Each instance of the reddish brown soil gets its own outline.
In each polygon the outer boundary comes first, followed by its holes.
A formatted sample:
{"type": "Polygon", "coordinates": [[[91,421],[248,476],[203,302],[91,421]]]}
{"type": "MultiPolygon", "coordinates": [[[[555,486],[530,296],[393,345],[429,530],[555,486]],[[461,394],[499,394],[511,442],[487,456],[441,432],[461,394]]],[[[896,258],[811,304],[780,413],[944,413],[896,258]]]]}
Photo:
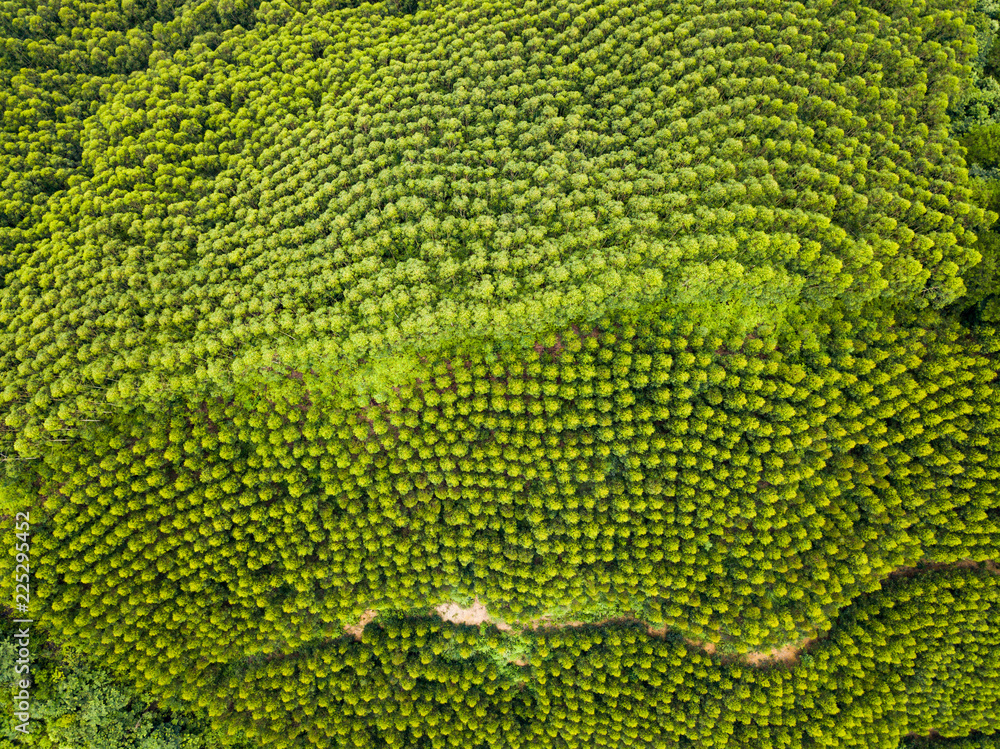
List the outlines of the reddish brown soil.
{"type": "Polygon", "coordinates": [[[441,604],[435,609],[443,620],[458,624],[477,625],[484,623],[494,623],[498,629],[504,631],[511,631],[512,627],[504,621],[493,619],[489,614],[485,606],[476,598],[472,606],[464,608],[455,603],[441,604]]]}
{"type": "Polygon", "coordinates": [[[357,624],[352,626],[348,626],[344,628],[346,633],[354,637],[355,639],[360,640],[362,636],[365,626],[376,618],[378,611],[371,609],[365,611],[357,624]]]}
{"type": "MultiPolygon", "coordinates": [[[[811,637],[767,651],[753,651],[739,655],[723,656],[724,660],[731,662],[741,661],[755,667],[761,667],[779,664],[792,665],[796,663],[801,652],[819,638],[811,637]]],[[[477,598],[471,607],[462,607],[454,603],[438,605],[435,609],[444,621],[475,626],[483,623],[492,624],[502,631],[512,632],[516,629],[506,621],[491,616],[485,606],[477,598]]],[[[924,571],[954,568],[969,569],[980,568],[980,563],[966,559],[951,563],[931,563],[916,567],[900,567],[889,574],[888,578],[911,578],[924,571]]],[[[552,621],[551,617],[543,616],[534,619],[516,623],[522,628],[539,629],[585,626],[583,621],[552,621]]],[[[590,623],[598,626],[616,622],[626,622],[644,624],[651,636],[664,637],[668,629],[665,625],[657,627],[625,616],[590,623]]],[[[377,611],[367,610],[357,625],[345,628],[345,632],[360,640],[364,626],[376,617],[377,611]]],[[[717,654],[717,645],[712,642],[703,642],[685,638],[688,644],[700,648],[710,655],[717,654]]],[[[995,561],[985,561],[981,566],[993,574],[1000,575],[1000,568],[995,561]]],[[[519,666],[527,666],[528,660],[520,659],[511,662],[519,666]]]]}

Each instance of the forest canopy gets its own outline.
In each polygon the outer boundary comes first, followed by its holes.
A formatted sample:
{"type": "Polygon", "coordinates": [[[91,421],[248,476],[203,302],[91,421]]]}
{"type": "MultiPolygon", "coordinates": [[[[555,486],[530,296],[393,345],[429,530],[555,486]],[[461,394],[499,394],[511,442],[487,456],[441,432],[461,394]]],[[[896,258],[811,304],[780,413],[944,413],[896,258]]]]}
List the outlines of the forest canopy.
{"type": "Polygon", "coordinates": [[[378,399],[448,347],[524,347],[546,333],[666,299],[704,326],[750,330],[837,305],[854,310],[877,301],[941,307],[963,294],[962,274],[981,259],[974,240],[985,224],[944,111],[968,69],[974,39],[961,14],[918,3],[881,8],[855,3],[703,4],[696,15],[683,3],[435,3],[414,14],[389,14],[383,6],[311,3],[306,14],[278,2],[252,9],[219,4],[119,13],[93,9],[93,40],[60,34],[75,18],[52,8],[8,17],[8,96],[15,100],[4,136],[21,155],[9,159],[0,337],[3,411],[26,456],[40,440],[73,434],[99,411],[258,377],[276,358],[292,370],[322,372],[328,386],[378,399]]]}
{"type": "Polygon", "coordinates": [[[992,746],[1000,695],[1000,406],[997,268],[1000,150],[995,11],[933,0],[799,2],[530,0],[95,2],[5,0],[0,18],[0,514],[31,513],[32,613],[56,642],[88,655],[58,696],[43,684],[52,737],[71,735],[67,700],[88,693],[80,714],[105,714],[106,735],[127,743],[132,716],[155,741],[295,747],[764,747],[911,747],[939,735],[992,746]],[[480,627],[442,621],[436,606],[477,601],[489,609],[480,627]],[[191,719],[142,716],[151,703],[191,719]]]}

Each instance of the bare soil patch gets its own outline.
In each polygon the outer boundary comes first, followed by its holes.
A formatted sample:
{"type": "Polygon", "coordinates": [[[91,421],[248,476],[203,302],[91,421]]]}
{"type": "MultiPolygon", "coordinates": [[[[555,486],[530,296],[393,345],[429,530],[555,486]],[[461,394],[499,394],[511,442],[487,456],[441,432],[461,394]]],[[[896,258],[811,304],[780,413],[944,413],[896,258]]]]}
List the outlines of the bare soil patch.
{"type": "Polygon", "coordinates": [[[796,643],[790,643],[780,648],[772,649],[768,652],[758,651],[752,651],[742,655],[740,659],[755,667],[776,663],[791,665],[797,662],[799,654],[817,638],[808,638],[796,643]]]}
{"type": "MultiPolygon", "coordinates": [[[[547,615],[522,622],[510,623],[490,615],[486,607],[477,597],[471,606],[463,607],[456,603],[440,604],[434,609],[443,620],[458,624],[476,626],[483,624],[496,626],[501,631],[510,632],[551,628],[581,627],[587,624],[598,626],[622,622],[639,624],[645,627],[650,635],[656,637],[665,637],[669,629],[666,625],[656,626],[630,617],[616,617],[593,622],[571,621],[555,621],[547,615]]],[[[756,667],[778,664],[794,665],[803,650],[820,638],[811,637],[767,651],[752,651],[738,655],[722,655],[723,659],[730,662],[740,661],[756,667]]],[[[965,558],[952,563],[927,563],[917,567],[901,567],[888,574],[888,578],[910,578],[927,571],[957,568],[968,569],[982,568],[995,575],[1000,575],[1000,565],[991,560],[981,563],[965,558]]],[[[365,626],[376,618],[378,611],[368,609],[356,625],[344,627],[345,632],[360,640],[365,626]]],[[[710,655],[716,654],[718,649],[716,643],[685,638],[685,642],[694,647],[700,648],[710,655]]],[[[528,661],[522,657],[511,662],[519,666],[528,666],[528,661]]]]}
{"type": "Polygon", "coordinates": [[[577,627],[583,626],[585,622],[577,621],[554,621],[551,617],[543,615],[543,616],[523,622],[523,628],[535,630],[539,629],[552,628],[577,627]]]}
{"type": "Polygon", "coordinates": [[[686,643],[695,647],[701,648],[710,655],[715,654],[717,647],[715,643],[711,642],[702,642],[684,637],[686,643]]]}
{"type": "Polygon", "coordinates": [[[365,626],[376,618],[377,614],[377,610],[370,609],[365,611],[357,624],[350,626],[345,626],[344,631],[349,634],[359,641],[361,639],[365,626]]]}
{"type": "MultiPolygon", "coordinates": [[[[800,653],[819,638],[811,637],[766,651],[751,651],[740,654],[721,654],[723,662],[731,663],[742,662],[755,667],[759,667],[777,664],[793,665],[797,660],[800,653]]],[[[704,651],[709,655],[715,655],[718,650],[717,645],[711,641],[703,642],[685,637],[685,642],[704,651]]]]}
{"type": "Polygon", "coordinates": [[[457,624],[463,624],[477,626],[483,623],[493,624],[502,631],[511,631],[512,627],[502,620],[492,618],[485,606],[477,597],[471,607],[462,607],[455,603],[441,604],[434,609],[444,620],[457,624]]]}
{"type": "Polygon", "coordinates": [[[975,569],[982,568],[994,574],[1000,574],[1000,570],[994,561],[988,561],[980,563],[970,559],[963,559],[950,563],[930,562],[915,566],[905,566],[897,568],[888,574],[887,578],[912,578],[924,572],[931,571],[938,571],[950,569],[975,569]]]}

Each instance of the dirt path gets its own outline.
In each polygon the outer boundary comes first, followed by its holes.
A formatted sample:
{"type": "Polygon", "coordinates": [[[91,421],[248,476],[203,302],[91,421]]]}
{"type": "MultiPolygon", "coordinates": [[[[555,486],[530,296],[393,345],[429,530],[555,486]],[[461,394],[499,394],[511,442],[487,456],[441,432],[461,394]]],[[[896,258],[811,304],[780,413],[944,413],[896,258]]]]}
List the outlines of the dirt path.
{"type": "MultiPolygon", "coordinates": [[[[888,574],[887,579],[896,578],[911,578],[922,572],[929,571],[935,571],[951,569],[977,569],[981,564],[970,559],[963,559],[952,563],[941,563],[935,562],[925,563],[919,566],[905,566],[897,568],[888,574]]],[[[984,568],[994,574],[998,574],[996,563],[987,560],[983,565],[984,568]]]]}
{"type": "MultiPolygon", "coordinates": [[[[516,622],[516,627],[504,620],[490,615],[485,605],[476,598],[472,606],[464,607],[456,603],[440,604],[433,609],[443,620],[456,624],[477,626],[483,623],[496,626],[499,630],[507,632],[522,631],[526,629],[541,629],[549,627],[580,627],[587,624],[602,625],[614,622],[629,622],[645,624],[639,620],[622,617],[591,622],[575,621],[553,621],[551,617],[544,616],[522,622],[516,622]]],[[[363,615],[357,624],[343,627],[346,633],[360,639],[365,626],[377,618],[378,610],[368,609],[363,615]]],[[[646,625],[651,635],[663,636],[665,628],[646,625]]]]}
{"type": "Polygon", "coordinates": [[[361,640],[364,629],[367,625],[377,617],[377,610],[371,609],[367,609],[364,613],[357,624],[350,626],[346,626],[344,629],[346,633],[352,635],[356,640],[361,640]]]}
{"type": "Polygon", "coordinates": [[[688,644],[694,647],[700,648],[710,655],[716,654],[717,646],[712,642],[703,642],[688,638],[684,638],[684,641],[688,644]]]}
{"type": "Polygon", "coordinates": [[[752,666],[759,667],[776,664],[794,665],[798,660],[800,653],[819,638],[809,637],[794,643],[790,643],[780,648],[775,648],[768,651],[751,651],[736,658],[742,660],[752,666]]]}
{"type": "MultiPolygon", "coordinates": [[[[755,667],[761,667],[778,664],[795,665],[801,652],[819,638],[810,637],[767,651],[751,651],[740,654],[725,654],[720,656],[723,662],[733,663],[738,662],[743,662],[755,667]]],[[[710,655],[715,655],[718,649],[715,643],[698,641],[693,639],[685,638],[685,642],[692,646],[701,649],[710,655]]]]}
{"type": "Polygon", "coordinates": [[[490,616],[485,606],[476,598],[472,606],[464,608],[455,603],[443,604],[438,605],[435,610],[444,620],[457,624],[463,624],[477,626],[482,623],[494,624],[500,631],[512,631],[512,627],[503,620],[495,619],[490,616]]]}
{"type": "MultiPolygon", "coordinates": [[[[440,604],[434,609],[443,620],[456,624],[475,626],[482,624],[494,625],[499,630],[506,632],[520,632],[526,629],[581,627],[588,623],[579,621],[554,622],[546,616],[526,621],[517,629],[506,621],[491,616],[485,605],[476,598],[472,606],[463,607],[456,603],[440,604]]],[[[771,663],[794,664],[800,651],[816,638],[811,638],[769,651],[753,651],[742,655],[726,657],[732,660],[743,660],[753,666],[767,665],[771,663]]],[[[656,627],[634,619],[619,617],[589,623],[598,626],[616,622],[643,623],[652,637],[664,637],[668,629],[667,625],[656,627]]],[[[360,640],[365,626],[377,618],[377,610],[368,609],[356,625],[345,627],[345,632],[360,640]]],[[[687,643],[712,655],[717,652],[716,644],[684,638],[687,643]]],[[[528,664],[527,660],[520,659],[513,662],[521,667],[528,664]]]]}
{"type": "MultiPolygon", "coordinates": [[[[434,609],[443,620],[457,624],[476,626],[483,624],[493,625],[503,632],[521,632],[527,629],[578,627],[588,624],[580,621],[553,621],[548,615],[517,623],[517,627],[503,620],[490,615],[485,605],[476,598],[472,606],[463,607],[455,603],[440,604],[434,609]]],[[[820,638],[811,637],[767,651],[752,651],[737,655],[722,655],[723,660],[731,662],[741,661],[755,667],[762,667],[778,664],[792,665],[796,663],[801,652],[820,638]]],[[[966,559],[950,563],[929,563],[916,567],[900,567],[889,574],[886,579],[895,578],[911,578],[922,572],[955,568],[972,569],[979,568],[981,563],[966,559]]],[[[644,625],[651,636],[664,637],[669,629],[666,625],[654,626],[636,619],[625,617],[618,617],[588,623],[599,626],[615,622],[626,622],[644,625]]],[[[360,640],[365,626],[377,617],[377,611],[369,608],[356,625],[344,627],[344,631],[360,640]]],[[[717,644],[685,638],[685,642],[712,655],[717,653],[717,644]]],[[[995,561],[987,561],[980,566],[995,575],[1000,575],[1000,567],[995,561]]],[[[519,659],[513,663],[520,666],[527,665],[527,661],[519,659]]]]}

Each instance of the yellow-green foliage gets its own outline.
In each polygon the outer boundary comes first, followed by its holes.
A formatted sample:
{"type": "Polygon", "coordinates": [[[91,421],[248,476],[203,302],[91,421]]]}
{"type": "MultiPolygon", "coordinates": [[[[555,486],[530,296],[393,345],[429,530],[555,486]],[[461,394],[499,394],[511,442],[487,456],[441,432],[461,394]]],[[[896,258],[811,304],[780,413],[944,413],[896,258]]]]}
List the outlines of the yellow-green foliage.
{"type": "Polygon", "coordinates": [[[1000,733],[994,732],[989,734],[977,734],[972,736],[955,738],[925,737],[909,737],[900,744],[900,749],[995,749],[1000,746],[1000,733]]]}
{"type": "Polygon", "coordinates": [[[0,613],[0,687],[6,696],[20,692],[22,679],[30,679],[30,716],[28,733],[13,730],[23,719],[15,719],[15,700],[8,698],[0,702],[0,749],[27,747],[34,749],[218,749],[222,746],[246,749],[251,745],[226,740],[209,730],[205,717],[196,718],[182,710],[184,705],[174,702],[171,710],[166,709],[167,699],[157,694],[158,705],[154,705],[150,696],[135,689],[128,674],[115,673],[104,664],[69,646],[58,646],[49,639],[39,621],[29,624],[31,658],[29,675],[17,671],[18,648],[11,636],[25,623],[13,623],[13,612],[6,609],[0,613]]]}
{"type": "Polygon", "coordinates": [[[520,357],[453,356],[429,365],[430,379],[402,387],[386,403],[357,408],[311,388],[318,378],[293,372],[283,389],[240,393],[242,400],[178,403],[157,413],[133,411],[96,431],[94,440],[52,447],[32,474],[40,524],[36,544],[39,594],[60,632],[150,669],[188,657],[209,663],[321,641],[369,608],[411,610],[459,595],[478,595],[505,618],[527,617],[571,603],[581,610],[608,603],[743,650],[808,634],[857,594],[874,589],[891,569],[923,560],[994,559],[1000,546],[997,434],[1000,423],[995,361],[998,337],[975,340],[933,313],[910,323],[872,309],[860,320],[831,315],[811,342],[802,331],[728,339],[702,334],[659,309],[632,320],[602,320],[595,331],[566,331],[520,357]]]}
{"type": "Polygon", "coordinates": [[[896,747],[907,733],[986,731],[997,710],[997,579],[980,570],[885,583],[899,566],[997,559],[1000,548],[1000,335],[987,325],[970,332],[936,309],[959,299],[985,219],[982,183],[971,183],[944,113],[976,51],[966,9],[932,2],[631,2],[428,2],[411,15],[407,3],[286,2],[239,6],[220,3],[89,9],[86,24],[52,6],[4,6],[2,95],[5,106],[0,248],[0,452],[5,503],[32,511],[33,614],[56,634],[150,691],[197,707],[227,734],[270,746],[529,747],[896,747]],[[670,629],[663,639],[637,625],[530,634],[508,641],[408,613],[474,595],[505,619],[614,610],[670,629]],[[752,669],[695,652],[682,637],[712,640],[729,654],[780,644],[834,628],[793,670],[752,669]],[[369,607],[383,613],[358,644],[342,631],[369,607]],[[528,650],[531,665],[516,668],[501,655],[528,650]]]}
{"type": "Polygon", "coordinates": [[[434,618],[397,618],[367,626],[362,642],[346,637],[224,669],[178,669],[173,692],[191,691],[218,731],[268,747],[475,747],[565,749],[569,747],[678,746],[742,749],[821,746],[836,742],[845,747],[895,749],[907,734],[957,736],[995,729],[1000,695],[994,687],[1000,680],[1000,578],[988,573],[963,570],[889,582],[876,594],[864,596],[843,612],[829,634],[800,654],[795,665],[758,668],[712,658],[673,635],[656,638],[639,626],[619,625],[526,633],[532,652],[528,666],[501,668],[489,654],[500,638],[498,631],[455,626],[434,618]]]}
{"type": "Polygon", "coordinates": [[[48,437],[77,433],[84,417],[193,391],[258,375],[274,353],[299,370],[318,367],[366,393],[383,393],[415,371],[419,357],[480,341],[526,346],[545,333],[665,297],[711,326],[754,325],[837,302],[853,307],[881,298],[942,306],[962,293],[961,273],[979,259],[972,240],[983,221],[944,114],[975,49],[966,10],[915,2],[886,8],[839,2],[702,3],[606,1],[476,3],[448,0],[402,16],[371,4],[311,3],[301,13],[285,2],[261,4],[252,29],[236,27],[175,48],[148,40],[146,67],[85,97],[92,114],[77,128],[79,169],[33,209],[17,209],[29,223],[0,291],[0,369],[8,447],[33,456],[48,437]]]}

